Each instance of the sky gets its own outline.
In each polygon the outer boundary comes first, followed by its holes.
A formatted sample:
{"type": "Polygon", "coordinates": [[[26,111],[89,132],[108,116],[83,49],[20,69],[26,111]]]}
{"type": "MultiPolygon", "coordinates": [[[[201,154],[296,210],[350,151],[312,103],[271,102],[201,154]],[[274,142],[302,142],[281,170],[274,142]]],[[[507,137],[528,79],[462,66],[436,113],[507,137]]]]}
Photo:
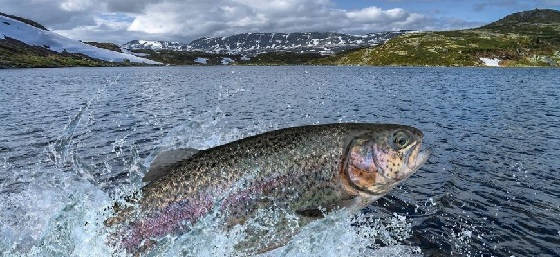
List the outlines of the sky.
{"type": "Polygon", "coordinates": [[[539,8],[560,9],[560,0],[361,0],[120,0],[0,0],[0,12],[16,15],[34,20],[54,31],[68,37],[85,41],[112,42],[121,44],[135,39],[156,40],[168,40],[186,42],[205,36],[223,36],[247,32],[337,32],[360,34],[391,30],[444,30],[476,27],[499,19],[514,12],[539,8]]]}

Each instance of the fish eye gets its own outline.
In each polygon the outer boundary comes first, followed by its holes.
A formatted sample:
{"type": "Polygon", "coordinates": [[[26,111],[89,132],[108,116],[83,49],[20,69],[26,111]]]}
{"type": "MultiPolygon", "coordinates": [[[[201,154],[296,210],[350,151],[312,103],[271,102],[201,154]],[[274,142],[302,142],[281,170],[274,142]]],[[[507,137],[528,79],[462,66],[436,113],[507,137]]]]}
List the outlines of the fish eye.
{"type": "Polygon", "coordinates": [[[404,148],[407,147],[410,143],[411,139],[409,134],[403,131],[399,131],[395,133],[393,137],[393,143],[395,147],[399,150],[404,148]]]}

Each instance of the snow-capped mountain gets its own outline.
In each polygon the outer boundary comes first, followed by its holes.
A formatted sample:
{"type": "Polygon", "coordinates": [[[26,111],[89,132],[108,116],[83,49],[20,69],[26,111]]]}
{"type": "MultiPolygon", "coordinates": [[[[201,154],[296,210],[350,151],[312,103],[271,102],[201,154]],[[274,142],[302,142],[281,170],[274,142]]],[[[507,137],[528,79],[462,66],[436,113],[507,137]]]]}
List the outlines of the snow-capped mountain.
{"type": "Polygon", "coordinates": [[[308,53],[315,52],[329,54],[339,52],[348,49],[363,46],[370,46],[380,44],[393,37],[403,33],[397,32],[390,32],[376,33],[365,35],[352,35],[337,33],[324,33],[312,32],[310,33],[247,33],[239,34],[227,37],[209,38],[203,38],[195,40],[188,45],[191,49],[217,53],[247,53],[254,54],[273,51],[290,51],[308,53]]]}
{"type": "Polygon", "coordinates": [[[183,44],[176,42],[135,40],[123,45],[123,48],[132,50],[143,49],[149,49],[157,51],[162,50],[168,50],[199,51],[212,53],[229,54],[242,54],[253,55],[261,53],[280,51],[288,51],[306,53],[315,53],[330,54],[353,48],[365,46],[371,46],[383,43],[391,38],[405,33],[405,31],[392,31],[388,32],[373,33],[365,35],[352,35],[340,33],[322,32],[296,33],[246,33],[223,37],[206,37],[195,40],[187,44],[183,44]]]}
{"type": "Polygon", "coordinates": [[[52,51],[60,53],[63,52],[83,54],[93,58],[111,62],[122,62],[126,60],[132,62],[152,64],[158,64],[160,63],[130,54],[117,52],[92,46],[73,39],[67,38],[51,31],[46,30],[0,14],[0,41],[9,38],[20,41],[28,45],[42,47],[52,51]]]}
{"type": "Polygon", "coordinates": [[[168,41],[160,41],[138,40],[133,40],[121,46],[123,48],[131,50],[138,49],[149,49],[157,51],[158,50],[182,50],[185,45],[184,43],[168,41]]]}

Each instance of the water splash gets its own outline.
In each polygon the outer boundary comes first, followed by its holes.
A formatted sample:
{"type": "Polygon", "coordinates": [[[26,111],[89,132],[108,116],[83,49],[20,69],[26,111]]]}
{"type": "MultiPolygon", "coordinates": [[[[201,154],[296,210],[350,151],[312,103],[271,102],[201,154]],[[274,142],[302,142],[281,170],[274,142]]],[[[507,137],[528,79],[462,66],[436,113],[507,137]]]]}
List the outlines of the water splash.
{"type": "Polygon", "coordinates": [[[87,248],[85,244],[98,246],[90,250],[95,251],[104,251],[103,242],[99,236],[99,221],[103,214],[102,207],[110,202],[106,194],[90,183],[77,177],[73,174],[64,175],[57,169],[47,169],[40,167],[26,171],[30,178],[21,182],[26,184],[20,192],[0,194],[1,206],[4,211],[0,213],[2,224],[0,231],[0,253],[4,256],[89,256],[75,253],[81,248],[87,248]]]}
{"type": "MultiPolygon", "coordinates": [[[[306,226],[283,246],[274,250],[256,255],[260,257],[277,257],[284,256],[288,257],[307,256],[315,257],[332,256],[422,256],[419,247],[403,245],[403,241],[410,236],[411,223],[404,216],[394,215],[385,219],[379,219],[372,214],[364,213],[353,215],[346,210],[340,210],[324,218],[311,223],[306,226]],[[382,242],[382,246],[375,242],[382,242]],[[361,226],[355,226],[358,222],[361,226]]],[[[191,257],[232,256],[256,256],[246,248],[239,248],[239,245],[258,247],[258,243],[254,241],[257,234],[260,241],[275,240],[276,235],[270,232],[270,227],[282,225],[294,231],[299,231],[297,216],[286,214],[282,210],[264,209],[259,210],[255,216],[242,225],[237,225],[228,231],[223,229],[223,217],[219,207],[192,226],[190,231],[180,236],[168,236],[160,240],[155,248],[150,251],[146,256],[187,256],[191,257]]]]}
{"type": "Polygon", "coordinates": [[[63,131],[62,136],[58,138],[55,142],[49,145],[50,158],[55,164],[62,165],[65,161],[68,154],[68,147],[74,135],[74,132],[80,121],[85,111],[90,107],[91,101],[88,101],[85,105],[81,107],[78,113],[71,119],[69,123],[63,131]]]}
{"type": "Polygon", "coordinates": [[[402,241],[410,236],[411,226],[404,216],[395,215],[387,219],[380,219],[369,213],[361,213],[357,215],[353,215],[346,210],[340,210],[303,228],[302,232],[297,235],[285,246],[269,253],[264,254],[261,256],[367,256],[400,256],[418,256],[420,250],[416,247],[401,245],[402,241]],[[385,246],[381,247],[376,241],[382,241],[385,246]],[[360,224],[358,227],[354,224],[360,224]],[[409,254],[401,255],[405,253],[409,254]]]}
{"type": "Polygon", "coordinates": [[[114,86],[118,82],[120,78],[120,73],[115,79],[109,82],[102,85],[96,92],[93,97],[92,97],[81,106],[79,111],[71,118],[69,122],[63,130],[60,137],[53,143],[49,144],[47,149],[48,155],[51,161],[52,161],[59,166],[63,166],[65,162],[69,153],[68,148],[70,146],[76,130],[79,125],[81,120],[92,104],[95,104],[99,99],[106,91],[107,87],[114,86]]]}

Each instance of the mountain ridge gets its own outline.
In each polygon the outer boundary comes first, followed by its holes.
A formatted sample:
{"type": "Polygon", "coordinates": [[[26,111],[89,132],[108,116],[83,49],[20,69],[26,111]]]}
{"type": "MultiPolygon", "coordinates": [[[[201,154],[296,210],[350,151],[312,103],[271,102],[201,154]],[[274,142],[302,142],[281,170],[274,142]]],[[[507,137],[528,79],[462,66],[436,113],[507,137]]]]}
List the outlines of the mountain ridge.
{"type": "Polygon", "coordinates": [[[479,27],[483,29],[500,28],[506,26],[517,26],[525,24],[555,24],[560,23],[560,11],[552,9],[535,9],[533,10],[525,11],[513,13],[508,15],[503,18],[489,24],[479,27]]]}
{"type": "Polygon", "coordinates": [[[145,50],[147,49],[157,51],[165,50],[178,51],[197,51],[209,53],[224,54],[239,54],[253,56],[263,53],[268,53],[278,51],[286,51],[304,53],[313,53],[330,54],[339,52],[350,49],[381,44],[393,37],[406,33],[408,31],[389,31],[387,32],[370,33],[365,35],[352,35],[343,33],[329,32],[306,32],[284,33],[243,33],[220,37],[202,37],[187,43],[168,41],[160,41],[134,40],[124,44],[120,47],[130,50],[145,50]]]}
{"type": "Polygon", "coordinates": [[[129,61],[138,61],[151,59],[150,63],[162,62],[175,65],[213,65],[226,64],[259,65],[309,64],[316,65],[355,65],[442,66],[560,66],[560,11],[551,9],[536,9],[510,14],[501,19],[478,28],[450,31],[428,31],[424,32],[402,31],[383,32],[358,35],[330,32],[260,33],[244,33],[223,37],[203,37],[187,43],[164,41],[133,40],[123,45],[116,45],[111,43],[83,42],[69,39],[48,30],[42,25],[31,20],[11,15],[0,13],[0,66],[11,67],[100,66],[128,65],[129,61]]]}

